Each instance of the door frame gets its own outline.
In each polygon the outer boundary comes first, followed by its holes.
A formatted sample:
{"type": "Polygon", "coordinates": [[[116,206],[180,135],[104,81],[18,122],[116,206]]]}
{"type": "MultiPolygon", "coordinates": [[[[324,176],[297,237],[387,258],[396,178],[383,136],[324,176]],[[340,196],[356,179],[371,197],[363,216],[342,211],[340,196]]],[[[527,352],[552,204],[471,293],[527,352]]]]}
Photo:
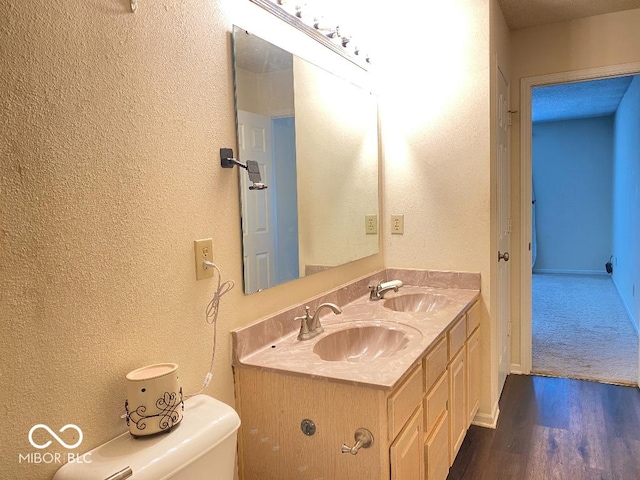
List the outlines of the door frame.
{"type": "Polygon", "coordinates": [[[520,251],[520,320],[521,326],[520,349],[520,366],[523,374],[530,374],[532,366],[532,289],[531,256],[530,243],[532,239],[532,221],[531,212],[532,190],[532,91],[533,87],[630,75],[640,74],[640,62],[624,64],[607,66],[527,77],[522,77],[520,85],[520,163],[521,167],[520,184],[520,236],[521,240],[520,251]]]}

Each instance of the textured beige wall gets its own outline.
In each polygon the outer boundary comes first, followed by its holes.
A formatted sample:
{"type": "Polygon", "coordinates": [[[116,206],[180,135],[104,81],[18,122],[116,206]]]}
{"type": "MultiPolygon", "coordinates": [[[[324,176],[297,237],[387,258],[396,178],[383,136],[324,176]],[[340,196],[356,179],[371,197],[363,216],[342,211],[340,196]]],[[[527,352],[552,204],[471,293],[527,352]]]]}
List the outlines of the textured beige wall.
{"type": "MultiPolygon", "coordinates": [[[[511,105],[513,110],[522,110],[520,103],[520,84],[522,78],[591,68],[613,66],[640,61],[640,9],[638,9],[543,26],[519,30],[511,32],[511,105]]],[[[512,318],[513,322],[512,339],[512,363],[518,365],[522,363],[520,344],[521,331],[520,324],[520,304],[522,300],[520,289],[520,276],[523,265],[519,249],[520,244],[530,240],[520,238],[521,221],[520,216],[521,203],[520,190],[521,179],[520,136],[520,118],[516,115],[513,119],[511,135],[511,161],[512,199],[511,208],[513,219],[512,252],[512,318]]]]}
{"type": "MultiPolygon", "coordinates": [[[[0,478],[49,479],[57,466],[18,464],[18,454],[33,452],[26,437],[31,426],[43,422],[55,430],[70,422],[79,425],[84,433],[83,452],[125,431],[123,419],[124,375],[133,368],[156,362],[178,362],[185,392],[198,390],[209,364],[212,328],[204,323],[204,310],[214,291],[214,280],[194,281],[193,239],[213,236],[215,262],[238,286],[222,300],[214,379],[206,392],[232,405],[233,401],[229,330],[383,266],[379,255],[250,296],[243,296],[237,171],[219,168],[218,148],[236,145],[230,45],[231,25],[240,18],[247,29],[273,31],[277,20],[249,2],[226,0],[140,1],[137,14],[129,13],[129,2],[35,0],[0,3],[0,205],[1,209],[0,288],[0,388],[4,393],[0,416],[0,478]]],[[[296,39],[296,33],[284,28],[285,40],[296,39]]],[[[52,446],[47,451],[65,453],[61,447],[52,446]]]]}
{"type": "Polygon", "coordinates": [[[494,358],[488,355],[494,347],[494,326],[489,309],[493,292],[491,286],[492,264],[491,247],[490,124],[490,0],[457,0],[452,2],[424,3],[412,7],[410,16],[402,8],[402,42],[389,42],[384,61],[386,75],[381,73],[381,110],[384,163],[384,225],[388,229],[390,214],[404,214],[405,235],[385,235],[384,247],[387,266],[480,272],[482,276],[483,328],[483,388],[480,412],[488,416],[497,398],[494,358]],[[402,80],[401,87],[397,83],[399,75],[402,80]]]}
{"type": "MultiPolygon", "coordinates": [[[[403,28],[405,49],[394,43],[384,59],[386,74],[382,72],[381,108],[384,148],[385,214],[404,214],[405,235],[386,236],[385,243],[388,266],[399,267],[409,264],[425,268],[488,272],[489,226],[490,203],[489,192],[489,164],[490,156],[489,133],[489,16],[488,1],[470,1],[458,0],[443,6],[423,7],[425,11],[417,11],[403,28]],[[415,44],[420,46],[420,62],[416,55],[415,44]],[[398,85],[398,72],[402,72],[402,85],[398,85]]],[[[489,294],[488,278],[484,278],[482,287],[487,299],[489,294]]]]}

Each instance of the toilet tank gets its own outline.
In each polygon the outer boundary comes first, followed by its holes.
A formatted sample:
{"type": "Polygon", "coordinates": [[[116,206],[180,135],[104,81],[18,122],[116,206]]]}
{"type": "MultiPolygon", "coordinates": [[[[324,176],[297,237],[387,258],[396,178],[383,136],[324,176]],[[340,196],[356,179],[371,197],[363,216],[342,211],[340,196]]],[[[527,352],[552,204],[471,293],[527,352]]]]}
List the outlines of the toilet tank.
{"type": "Polygon", "coordinates": [[[233,408],[217,400],[205,395],[197,395],[186,400],[183,420],[169,432],[146,437],[134,438],[128,432],[90,451],[83,458],[92,463],[67,463],[54,475],[53,480],[203,480],[207,479],[226,480],[233,480],[235,467],[237,431],[240,425],[240,419],[233,408]]]}

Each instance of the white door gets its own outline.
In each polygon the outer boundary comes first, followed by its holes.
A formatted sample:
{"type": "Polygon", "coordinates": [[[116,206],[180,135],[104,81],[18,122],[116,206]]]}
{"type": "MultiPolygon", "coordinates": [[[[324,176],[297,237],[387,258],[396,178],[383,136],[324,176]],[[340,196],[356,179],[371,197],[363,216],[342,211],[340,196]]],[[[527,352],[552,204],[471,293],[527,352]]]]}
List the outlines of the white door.
{"type": "Polygon", "coordinates": [[[275,230],[273,170],[271,119],[265,116],[238,110],[239,161],[253,160],[258,162],[262,180],[269,188],[262,190],[249,190],[250,183],[246,170],[240,169],[240,183],[242,210],[243,252],[244,258],[244,281],[245,293],[250,293],[275,285],[275,230]]]}
{"type": "Polygon", "coordinates": [[[510,328],[511,324],[510,311],[510,265],[509,261],[511,221],[510,216],[510,187],[509,154],[509,83],[498,66],[498,90],[497,95],[498,99],[497,112],[498,116],[497,147],[497,159],[498,239],[498,252],[495,258],[498,263],[498,319],[498,382],[499,390],[501,392],[510,369],[510,328]]]}

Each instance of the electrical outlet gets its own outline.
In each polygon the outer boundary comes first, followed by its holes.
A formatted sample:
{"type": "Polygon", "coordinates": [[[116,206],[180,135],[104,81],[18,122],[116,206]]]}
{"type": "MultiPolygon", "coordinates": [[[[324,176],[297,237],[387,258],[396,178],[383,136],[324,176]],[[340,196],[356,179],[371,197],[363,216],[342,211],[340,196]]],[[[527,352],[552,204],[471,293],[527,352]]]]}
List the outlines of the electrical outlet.
{"type": "Polygon", "coordinates": [[[404,215],[402,214],[394,214],[396,215],[391,215],[391,233],[393,234],[397,234],[402,235],[404,232],[404,215]]]}
{"type": "Polygon", "coordinates": [[[378,224],[377,215],[373,214],[371,215],[365,215],[365,228],[366,234],[377,234],[378,232],[378,224]]]}
{"type": "Polygon", "coordinates": [[[203,261],[213,261],[213,255],[212,238],[207,238],[209,239],[194,240],[195,265],[196,269],[196,280],[201,280],[207,278],[213,277],[214,272],[214,268],[205,268],[203,261]]]}

